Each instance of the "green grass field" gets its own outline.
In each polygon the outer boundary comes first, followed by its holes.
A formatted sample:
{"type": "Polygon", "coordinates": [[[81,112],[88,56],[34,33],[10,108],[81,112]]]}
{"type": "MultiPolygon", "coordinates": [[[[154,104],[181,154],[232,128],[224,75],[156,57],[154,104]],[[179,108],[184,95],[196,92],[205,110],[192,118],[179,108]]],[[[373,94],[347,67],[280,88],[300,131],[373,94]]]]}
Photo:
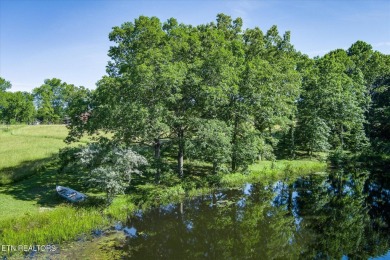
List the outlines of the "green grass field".
{"type": "MultiPolygon", "coordinates": [[[[68,131],[64,125],[50,125],[28,126],[20,126],[0,127],[0,240],[0,244],[15,243],[48,242],[48,239],[57,243],[74,239],[78,234],[90,232],[92,229],[107,226],[107,220],[101,213],[101,209],[89,206],[83,207],[74,207],[56,195],[55,186],[59,184],[76,188],[84,191],[80,180],[80,176],[76,173],[62,174],[57,171],[58,166],[55,157],[59,149],[67,146],[63,141],[68,131]]],[[[86,192],[90,197],[100,195],[86,192]]],[[[86,138],[81,141],[86,142],[86,138]]]]}
{"type": "Polygon", "coordinates": [[[52,183],[49,178],[50,174],[39,174],[39,170],[43,170],[42,167],[46,163],[62,148],[66,146],[63,140],[66,136],[68,131],[64,125],[40,125],[34,126],[19,125],[15,126],[0,126],[0,208],[5,209],[0,211],[0,220],[11,218],[40,211],[45,206],[37,206],[42,199],[52,183]],[[34,173],[38,173],[36,177],[29,180],[22,180],[23,179],[34,173]],[[18,184],[8,184],[16,180],[21,180],[18,184]]]}
{"type": "MultiPolygon", "coordinates": [[[[0,184],[6,184],[25,178],[26,176],[38,171],[40,166],[48,161],[53,156],[58,153],[59,149],[66,146],[64,140],[67,135],[68,131],[64,125],[38,125],[34,126],[24,125],[18,125],[14,126],[0,126],[0,184]]],[[[87,142],[88,138],[84,138],[80,142],[87,142]]]]}
{"type": "Polygon", "coordinates": [[[45,125],[29,126],[20,126],[0,127],[0,138],[1,142],[0,149],[0,169],[9,168],[19,166],[23,163],[50,157],[60,149],[66,145],[63,141],[66,136],[68,131],[64,125],[45,125]]]}

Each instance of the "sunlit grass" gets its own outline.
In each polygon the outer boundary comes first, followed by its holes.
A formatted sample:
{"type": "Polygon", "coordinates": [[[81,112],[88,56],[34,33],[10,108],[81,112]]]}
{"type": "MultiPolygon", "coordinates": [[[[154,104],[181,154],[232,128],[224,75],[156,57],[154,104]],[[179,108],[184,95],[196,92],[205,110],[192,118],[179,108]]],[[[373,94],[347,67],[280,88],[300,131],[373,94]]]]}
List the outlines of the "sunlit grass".
{"type": "Polygon", "coordinates": [[[91,230],[103,228],[103,227],[107,226],[108,222],[98,209],[80,209],[69,206],[62,206],[55,209],[42,212],[38,212],[26,214],[22,217],[0,220],[0,230],[2,231],[0,237],[0,244],[17,245],[25,245],[38,244],[45,245],[51,243],[57,244],[74,239],[79,235],[84,233],[88,235],[90,234],[91,230]]]}
{"type": "MultiPolygon", "coordinates": [[[[102,230],[108,227],[117,221],[124,221],[138,208],[129,200],[129,196],[120,196],[115,198],[110,206],[106,207],[102,205],[94,207],[90,206],[86,207],[75,205],[67,205],[62,203],[57,206],[49,208],[39,208],[35,205],[26,205],[21,212],[16,211],[15,213],[4,218],[0,216],[0,244],[17,245],[24,245],[39,244],[43,245],[50,244],[58,244],[74,241],[82,236],[85,237],[90,237],[93,230],[102,230]],[[29,209],[26,213],[22,211],[29,209]]],[[[15,205],[21,205],[21,201],[16,204],[9,205],[10,208],[16,209],[15,205]]]]}
{"type": "Polygon", "coordinates": [[[222,175],[220,182],[222,186],[228,187],[241,185],[248,182],[253,183],[258,182],[270,177],[278,178],[281,177],[292,177],[301,176],[317,172],[321,172],[326,170],[327,166],[326,162],[322,162],[307,160],[297,160],[295,161],[282,160],[278,161],[262,161],[252,165],[249,168],[249,173],[245,174],[239,173],[234,173],[222,175]]]}
{"type": "MultiPolygon", "coordinates": [[[[46,132],[47,132],[45,136],[29,135],[25,128],[21,135],[20,127],[13,131],[12,129],[8,132],[0,131],[1,144],[0,145],[0,169],[17,166],[24,162],[50,157],[50,156],[58,151],[58,149],[66,146],[62,139],[57,136],[52,136],[49,135],[52,130],[54,134],[58,130],[62,130],[65,126],[55,126],[54,128],[45,126],[46,132]]],[[[34,129],[30,126],[24,126],[30,130],[32,134],[34,129]]],[[[36,129],[43,130],[41,126],[32,126],[34,127],[41,127],[36,129]]],[[[65,139],[66,134],[65,132],[64,137],[65,139]]]]}
{"type": "Polygon", "coordinates": [[[114,199],[110,206],[105,209],[104,210],[104,214],[111,218],[116,220],[125,221],[137,208],[137,206],[130,201],[131,197],[124,195],[120,196],[119,196],[114,199]]]}
{"type": "MultiPolygon", "coordinates": [[[[29,125],[18,125],[14,126],[0,126],[0,185],[9,183],[23,179],[23,178],[39,171],[39,166],[46,162],[48,158],[57,154],[60,149],[66,146],[64,140],[68,133],[68,131],[65,125],[37,125],[33,126],[29,125]]],[[[86,142],[89,138],[83,138],[80,142],[86,142]]]]}
{"type": "Polygon", "coordinates": [[[4,194],[2,189],[0,189],[0,220],[11,219],[17,217],[18,217],[27,213],[35,213],[39,211],[39,208],[35,200],[19,200],[8,194],[4,194]]]}
{"type": "Polygon", "coordinates": [[[290,168],[294,169],[296,171],[303,171],[303,173],[309,173],[306,171],[312,172],[310,171],[324,170],[324,167],[326,167],[326,163],[324,162],[315,161],[311,160],[279,160],[277,161],[261,161],[256,163],[249,166],[249,170],[252,172],[272,170],[278,171],[283,170],[290,168]]]}
{"type": "MultiPolygon", "coordinates": [[[[28,125],[19,125],[15,126],[0,126],[0,169],[17,166],[24,162],[46,158],[58,152],[59,149],[66,146],[64,140],[68,133],[68,130],[65,125],[38,125],[34,126],[28,125]]],[[[86,138],[81,141],[88,141],[86,138]]]]}

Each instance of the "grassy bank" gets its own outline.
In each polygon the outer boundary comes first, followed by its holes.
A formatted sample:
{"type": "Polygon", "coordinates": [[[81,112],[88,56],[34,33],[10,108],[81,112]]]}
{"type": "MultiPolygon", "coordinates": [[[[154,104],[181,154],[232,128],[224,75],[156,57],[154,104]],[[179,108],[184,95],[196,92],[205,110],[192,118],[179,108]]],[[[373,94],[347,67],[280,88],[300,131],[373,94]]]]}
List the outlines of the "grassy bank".
{"type": "Polygon", "coordinates": [[[44,245],[53,243],[56,244],[75,239],[77,235],[84,234],[89,234],[92,230],[102,228],[108,224],[107,219],[102,216],[98,209],[89,209],[77,208],[70,206],[60,206],[53,210],[49,209],[45,211],[26,214],[24,216],[8,219],[4,221],[0,221],[0,230],[2,230],[0,244],[21,245],[29,245],[33,244],[44,245]]]}
{"type": "Polygon", "coordinates": [[[79,238],[85,238],[90,239],[92,230],[100,230],[108,227],[117,220],[125,220],[127,216],[136,208],[126,196],[118,196],[108,208],[99,197],[105,195],[85,188],[79,180],[81,176],[74,174],[60,174],[54,171],[54,162],[52,166],[48,165],[42,173],[37,174],[30,178],[8,185],[0,186],[0,207],[5,210],[0,210],[0,244],[5,245],[23,245],[40,244],[44,245],[52,243],[59,244],[72,241],[79,238]],[[75,205],[68,203],[56,194],[55,187],[57,183],[73,187],[86,192],[89,197],[88,202],[75,205]]]}
{"type": "Polygon", "coordinates": [[[294,161],[282,160],[280,161],[265,161],[249,166],[249,174],[235,173],[223,175],[220,182],[222,187],[235,187],[249,182],[251,183],[260,182],[266,179],[294,178],[316,172],[320,172],[325,171],[327,167],[326,163],[322,162],[307,160],[298,160],[294,161]]]}
{"type": "Polygon", "coordinates": [[[65,203],[55,192],[55,183],[60,182],[84,191],[86,188],[78,181],[80,176],[76,174],[58,174],[52,167],[47,167],[45,171],[33,177],[8,186],[0,188],[0,205],[10,210],[0,212],[0,243],[5,244],[60,243],[73,240],[82,234],[89,234],[95,229],[106,227],[118,220],[123,221],[137,208],[146,208],[152,205],[166,204],[173,202],[178,202],[186,198],[212,192],[213,190],[223,187],[238,187],[244,183],[266,181],[286,176],[292,179],[312,172],[325,170],[326,164],[312,161],[281,161],[279,162],[262,162],[251,166],[251,171],[247,174],[238,173],[219,175],[220,181],[218,185],[189,188],[187,187],[196,187],[196,183],[181,182],[172,186],[149,184],[141,185],[130,195],[117,197],[109,207],[99,202],[98,196],[103,194],[96,193],[92,190],[87,190],[90,200],[89,204],[76,206],[65,203]]]}
{"type": "MultiPolygon", "coordinates": [[[[64,125],[20,125],[8,126],[0,125],[0,185],[14,182],[22,179],[34,174],[42,171],[41,167],[51,160],[50,158],[57,154],[59,149],[64,147],[67,145],[63,141],[67,135],[68,131],[64,125]]],[[[89,141],[85,137],[82,141],[83,142],[89,141]]]]}

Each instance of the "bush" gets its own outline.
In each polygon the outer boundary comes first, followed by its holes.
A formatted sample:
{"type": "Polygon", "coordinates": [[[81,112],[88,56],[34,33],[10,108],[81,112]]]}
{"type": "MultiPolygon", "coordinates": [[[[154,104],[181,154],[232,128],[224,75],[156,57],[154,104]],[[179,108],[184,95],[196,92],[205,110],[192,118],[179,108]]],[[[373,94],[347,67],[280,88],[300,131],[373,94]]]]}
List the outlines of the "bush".
{"type": "Polygon", "coordinates": [[[73,148],[66,148],[60,151],[61,168],[64,169],[75,168],[87,172],[85,180],[88,185],[98,189],[107,193],[107,201],[111,202],[114,196],[118,194],[123,194],[125,190],[129,187],[133,174],[142,175],[141,168],[147,165],[147,161],[144,157],[133,151],[129,148],[120,146],[109,142],[95,142],[83,147],[73,148]]]}
{"type": "Polygon", "coordinates": [[[163,185],[145,184],[143,185],[138,185],[137,188],[137,199],[136,197],[137,204],[142,205],[143,209],[148,207],[151,206],[168,205],[167,204],[181,201],[185,196],[185,191],[183,187],[179,184],[174,186],[168,187],[163,185]]]}
{"type": "Polygon", "coordinates": [[[78,153],[81,163],[85,167],[90,170],[86,181],[92,186],[94,186],[107,193],[107,200],[110,202],[115,195],[124,193],[124,192],[130,185],[133,174],[142,175],[141,167],[148,164],[146,159],[142,156],[132,151],[131,149],[122,147],[115,146],[99,145],[99,142],[88,146],[78,153]]]}

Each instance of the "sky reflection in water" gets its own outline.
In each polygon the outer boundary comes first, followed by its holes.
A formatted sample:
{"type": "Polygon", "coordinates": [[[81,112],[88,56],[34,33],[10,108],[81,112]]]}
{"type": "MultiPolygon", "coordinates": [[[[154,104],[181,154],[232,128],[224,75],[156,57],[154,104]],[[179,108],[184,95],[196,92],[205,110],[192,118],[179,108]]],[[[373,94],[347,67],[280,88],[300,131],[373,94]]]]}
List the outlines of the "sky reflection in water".
{"type": "Polygon", "coordinates": [[[312,175],[292,180],[287,178],[267,183],[247,184],[240,190],[226,190],[181,203],[155,208],[147,212],[138,214],[129,221],[127,230],[129,234],[125,248],[127,259],[241,259],[376,259],[384,259],[385,255],[389,256],[390,189],[388,180],[367,172],[344,173],[337,172],[327,175],[312,175]]]}

